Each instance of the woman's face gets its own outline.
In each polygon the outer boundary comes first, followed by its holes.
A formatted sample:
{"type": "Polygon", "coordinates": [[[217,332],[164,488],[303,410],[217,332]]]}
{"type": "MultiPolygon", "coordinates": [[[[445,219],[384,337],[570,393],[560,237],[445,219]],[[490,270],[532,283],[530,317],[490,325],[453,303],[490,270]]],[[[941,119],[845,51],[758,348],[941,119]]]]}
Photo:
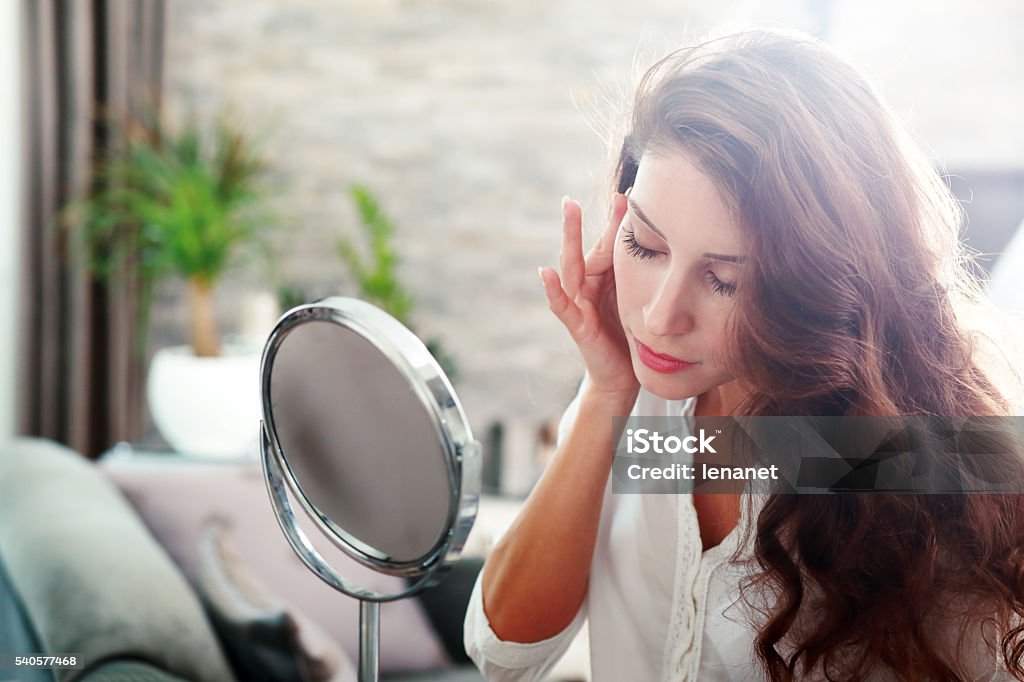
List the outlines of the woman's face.
{"type": "Polygon", "coordinates": [[[629,206],[617,233],[614,255],[618,310],[630,349],[633,367],[641,386],[664,399],[680,399],[701,395],[734,379],[726,367],[726,323],[733,306],[733,295],[745,252],[741,232],[712,181],[680,153],[669,156],[645,154],[640,161],[637,176],[628,200],[629,206]]]}

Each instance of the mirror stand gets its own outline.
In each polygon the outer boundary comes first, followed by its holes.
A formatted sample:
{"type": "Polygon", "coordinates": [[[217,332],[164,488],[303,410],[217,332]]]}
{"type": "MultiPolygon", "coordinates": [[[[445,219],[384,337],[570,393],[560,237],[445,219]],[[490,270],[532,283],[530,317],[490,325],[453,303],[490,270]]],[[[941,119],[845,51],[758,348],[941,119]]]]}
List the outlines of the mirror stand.
{"type": "Polygon", "coordinates": [[[358,678],[360,682],[377,681],[379,677],[380,603],[376,601],[361,599],[360,604],[359,631],[360,635],[359,649],[358,678]]]}
{"type": "Polygon", "coordinates": [[[380,603],[409,597],[438,582],[458,558],[476,516],[481,480],[481,449],[447,378],[424,344],[398,321],[379,308],[358,299],[333,297],[294,308],[280,319],[267,340],[261,365],[261,459],[271,504],[280,527],[294,552],[318,578],[342,593],[359,600],[359,681],[378,682],[380,671],[380,603]],[[392,592],[368,589],[343,576],[326,561],[297,522],[293,499],[318,533],[353,560],[374,571],[404,579],[392,592]]]}

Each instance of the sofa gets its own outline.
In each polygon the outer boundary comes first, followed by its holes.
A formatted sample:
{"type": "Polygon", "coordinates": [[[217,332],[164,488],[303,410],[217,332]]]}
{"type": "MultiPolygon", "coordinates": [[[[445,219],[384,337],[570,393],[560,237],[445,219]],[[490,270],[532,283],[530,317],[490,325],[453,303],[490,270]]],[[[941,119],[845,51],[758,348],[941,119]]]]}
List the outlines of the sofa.
{"type": "MultiPolygon", "coordinates": [[[[64,446],[40,439],[18,439],[0,447],[0,652],[81,655],[77,669],[0,669],[0,680],[31,680],[255,682],[278,679],[347,681],[356,679],[358,602],[321,583],[292,553],[274,519],[257,460],[201,461],[170,455],[106,457],[94,463],[64,446]]],[[[470,556],[459,561],[440,584],[414,598],[381,604],[381,679],[393,682],[447,680],[466,682],[483,680],[462,649],[462,622],[470,593],[483,559],[470,556]]],[[[396,589],[401,578],[374,573],[350,560],[323,539],[314,542],[342,571],[376,589],[396,589]]]]}

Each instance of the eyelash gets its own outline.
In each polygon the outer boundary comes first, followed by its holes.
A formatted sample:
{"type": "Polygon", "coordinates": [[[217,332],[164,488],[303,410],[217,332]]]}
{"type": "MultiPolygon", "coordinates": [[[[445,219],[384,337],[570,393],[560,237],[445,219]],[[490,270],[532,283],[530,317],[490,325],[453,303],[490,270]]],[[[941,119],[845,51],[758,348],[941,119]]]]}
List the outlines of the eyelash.
{"type": "Polygon", "coordinates": [[[722,281],[712,272],[708,270],[707,278],[714,292],[731,298],[735,293],[738,286],[734,283],[727,283],[722,281]]]}
{"type": "Polygon", "coordinates": [[[642,246],[636,241],[634,231],[625,228],[623,241],[627,247],[627,251],[635,258],[639,260],[645,260],[657,256],[660,252],[647,248],[642,246]]]}
{"type": "MultiPolygon", "coordinates": [[[[632,230],[625,229],[624,234],[623,241],[627,248],[628,253],[633,257],[641,261],[653,258],[661,253],[661,252],[644,247],[638,243],[632,230]]],[[[722,281],[712,272],[708,270],[706,278],[714,293],[729,297],[735,294],[737,286],[735,283],[727,283],[722,281]]]]}

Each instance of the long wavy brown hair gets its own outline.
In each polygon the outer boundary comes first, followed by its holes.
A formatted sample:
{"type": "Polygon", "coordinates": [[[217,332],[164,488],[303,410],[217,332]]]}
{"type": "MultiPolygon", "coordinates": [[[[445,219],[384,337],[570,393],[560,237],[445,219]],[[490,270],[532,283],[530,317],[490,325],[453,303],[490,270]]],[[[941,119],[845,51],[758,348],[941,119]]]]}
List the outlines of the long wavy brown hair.
{"type": "MultiPolygon", "coordinates": [[[[617,173],[618,191],[631,187],[641,155],[684,153],[714,181],[744,230],[750,257],[738,284],[732,330],[734,374],[754,389],[739,415],[1008,415],[1009,403],[980,363],[976,335],[963,320],[962,310],[979,296],[959,236],[963,212],[943,181],[858,71],[824,44],[805,36],[753,30],[677,51],[652,66],[640,83],[617,173]]],[[[1024,680],[1024,497],[1006,494],[847,494],[769,496],[752,529],[757,570],[744,588],[770,594],[754,646],[769,679],[777,681],[819,677],[856,681],[879,669],[909,680],[968,680],[968,649],[982,646],[982,655],[1024,680]],[[937,627],[956,624],[953,640],[936,635],[937,627]]]]}

